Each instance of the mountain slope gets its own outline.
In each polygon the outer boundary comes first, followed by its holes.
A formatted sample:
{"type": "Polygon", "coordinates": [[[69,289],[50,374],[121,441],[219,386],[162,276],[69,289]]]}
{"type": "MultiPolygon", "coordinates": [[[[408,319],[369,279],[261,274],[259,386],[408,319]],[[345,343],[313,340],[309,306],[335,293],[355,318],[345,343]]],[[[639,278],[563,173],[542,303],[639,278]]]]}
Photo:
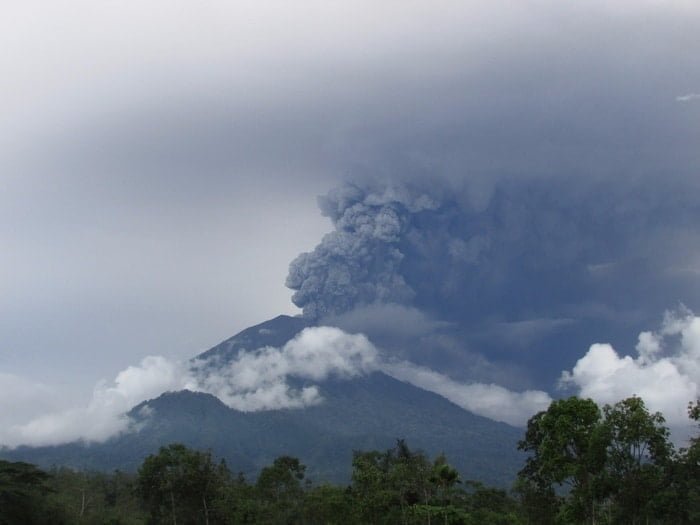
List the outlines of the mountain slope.
{"type": "Polygon", "coordinates": [[[443,452],[465,477],[499,485],[509,485],[522,459],[515,446],[521,433],[518,429],[471,414],[440,397],[376,372],[367,377],[344,382],[338,381],[322,383],[324,403],[308,408],[245,413],[230,409],[213,396],[186,391],[166,394],[135,407],[130,414],[143,424],[139,431],[122,435],[101,444],[72,444],[54,447],[20,448],[5,455],[12,459],[30,461],[45,466],[60,464],[82,469],[112,469],[135,470],[147,454],[157,451],[158,447],[171,442],[181,442],[198,449],[211,449],[216,456],[223,457],[234,470],[253,475],[280,454],[297,455],[309,468],[309,476],[316,481],[348,482],[350,474],[352,451],[359,449],[385,449],[394,445],[396,438],[404,438],[412,448],[420,449],[432,455],[443,452]],[[147,405],[150,415],[144,418],[142,408],[147,405]]]}
{"type": "MultiPolygon", "coordinates": [[[[308,467],[309,477],[315,481],[348,482],[350,477],[352,450],[385,449],[393,446],[397,438],[405,439],[411,448],[420,449],[433,456],[443,451],[465,479],[475,479],[502,486],[510,485],[524,458],[515,448],[522,430],[472,414],[435,394],[399,381],[377,371],[366,376],[345,380],[332,378],[317,383],[324,400],[319,404],[301,409],[285,409],[246,413],[229,408],[214,396],[186,391],[167,393],[134,407],[129,414],[136,421],[138,430],[95,444],[74,443],[60,446],[31,448],[23,447],[0,454],[9,459],[29,461],[43,466],[66,465],[82,469],[135,470],[147,455],[172,442],[180,442],[198,449],[211,449],[215,456],[225,458],[231,468],[251,476],[278,456],[286,454],[299,457],[308,467]]],[[[199,356],[208,360],[210,366],[224,365],[242,351],[267,346],[280,346],[309,324],[303,318],[282,316],[245,330],[199,356]]]]}
{"type": "Polygon", "coordinates": [[[235,357],[240,351],[257,349],[265,346],[278,347],[283,345],[303,329],[311,325],[309,321],[301,317],[296,317],[281,315],[272,319],[246,329],[197,356],[197,359],[213,360],[223,363],[235,357]]]}

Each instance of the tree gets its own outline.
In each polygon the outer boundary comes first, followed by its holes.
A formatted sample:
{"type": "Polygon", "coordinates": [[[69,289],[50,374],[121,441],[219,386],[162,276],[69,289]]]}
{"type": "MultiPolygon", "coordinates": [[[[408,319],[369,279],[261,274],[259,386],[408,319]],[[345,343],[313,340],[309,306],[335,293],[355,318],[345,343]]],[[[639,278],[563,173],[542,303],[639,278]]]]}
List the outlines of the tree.
{"type": "Polygon", "coordinates": [[[60,516],[49,511],[47,504],[46,496],[50,489],[47,484],[49,477],[47,473],[30,464],[22,462],[11,462],[0,460],[0,525],[28,524],[59,523],[63,521],[60,516]]]}
{"type": "Polygon", "coordinates": [[[398,501],[398,495],[389,482],[389,473],[391,462],[391,455],[388,450],[385,454],[378,451],[354,451],[352,463],[352,492],[362,522],[370,524],[381,523],[384,517],[390,515],[398,501]]]}
{"type": "Polygon", "coordinates": [[[554,401],[547,410],[537,414],[528,421],[525,438],[519,442],[518,448],[531,454],[519,474],[521,478],[537,487],[540,494],[544,496],[549,495],[555,486],[567,486],[570,490],[570,496],[562,511],[566,514],[569,521],[574,521],[595,523],[596,503],[600,496],[598,483],[605,464],[606,456],[606,438],[602,424],[600,410],[593,400],[571,397],[567,399],[554,401]]]}
{"type": "Polygon", "coordinates": [[[608,441],[606,471],[607,488],[615,504],[614,508],[618,522],[638,524],[643,516],[649,517],[652,512],[651,502],[664,486],[664,470],[668,465],[673,448],[669,440],[669,430],[664,426],[665,420],[660,412],[650,414],[641,398],[634,396],[612,405],[606,405],[603,410],[605,418],[604,426],[608,441]]]}
{"type": "MultiPolygon", "coordinates": [[[[683,524],[695,524],[700,523],[700,434],[690,438],[688,447],[680,449],[673,457],[667,466],[662,488],[658,492],[652,503],[656,514],[664,517],[664,523],[683,524]]],[[[700,422],[700,399],[688,405],[688,415],[693,421],[700,422]]]]}
{"type": "MultiPolygon", "coordinates": [[[[387,452],[390,457],[389,482],[396,490],[404,522],[406,522],[406,512],[409,507],[419,504],[428,507],[431,501],[436,487],[430,482],[433,467],[423,453],[411,451],[403,439],[398,439],[394,449],[387,452]]],[[[427,520],[430,521],[430,515],[427,520]]]]}
{"type": "Polygon", "coordinates": [[[449,465],[444,454],[440,454],[435,460],[433,464],[429,479],[435,488],[435,496],[439,503],[451,506],[454,487],[461,482],[458,471],[449,465]]]}
{"type": "Polygon", "coordinates": [[[417,514],[429,524],[433,510],[431,503],[437,487],[431,480],[433,466],[421,452],[412,452],[403,439],[398,439],[395,447],[383,453],[376,451],[354,453],[353,460],[352,489],[360,514],[361,520],[365,523],[408,523],[412,516],[417,514]]]}
{"type": "Polygon", "coordinates": [[[142,511],[141,501],[134,492],[136,475],[116,471],[111,474],[101,472],[75,471],[66,467],[54,467],[49,472],[50,476],[48,483],[51,492],[48,496],[48,502],[52,507],[62,509],[62,514],[66,516],[66,521],[70,523],[89,524],[129,524],[144,523],[145,515],[142,511]]]}
{"type": "Polygon", "coordinates": [[[305,494],[304,501],[304,516],[303,523],[308,524],[351,525],[359,522],[355,513],[353,503],[350,491],[347,489],[327,484],[323,484],[310,490],[305,494]]]}
{"type": "Polygon", "coordinates": [[[253,524],[263,522],[261,509],[262,505],[254,486],[247,483],[242,473],[239,473],[235,479],[229,479],[217,493],[216,497],[213,502],[213,509],[219,522],[232,525],[253,524]]]}
{"type": "Polygon", "coordinates": [[[223,462],[218,467],[212,463],[211,454],[192,450],[181,444],[172,444],[166,447],[161,447],[158,454],[147,456],[138,472],[138,491],[148,506],[152,520],[157,523],[187,524],[192,523],[209,523],[211,502],[221,485],[221,481],[228,476],[228,470],[223,462]]]}
{"type": "Polygon", "coordinates": [[[514,491],[520,503],[520,511],[527,525],[554,525],[560,504],[560,499],[556,494],[552,486],[543,486],[528,479],[521,476],[516,481],[514,487],[514,491]]]}
{"type": "MultiPolygon", "coordinates": [[[[687,516],[688,522],[700,523],[700,433],[690,439],[690,443],[688,448],[684,453],[683,462],[686,475],[687,485],[686,499],[688,512],[687,516]]],[[[700,424],[700,399],[697,399],[694,404],[690,403],[688,407],[688,414],[691,419],[700,424]]]]}
{"type": "Polygon", "coordinates": [[[298,458],[287,456],[282,456],[275,459],[272,465],[262,469],[256,484],[256,489],[264,504],[266,511],[266,522],[283,523],[292,523],[301,520],[302,501],[304,494],[303,488],[301,483],[305,476],[306,466],[301,463],[298,458]]]}

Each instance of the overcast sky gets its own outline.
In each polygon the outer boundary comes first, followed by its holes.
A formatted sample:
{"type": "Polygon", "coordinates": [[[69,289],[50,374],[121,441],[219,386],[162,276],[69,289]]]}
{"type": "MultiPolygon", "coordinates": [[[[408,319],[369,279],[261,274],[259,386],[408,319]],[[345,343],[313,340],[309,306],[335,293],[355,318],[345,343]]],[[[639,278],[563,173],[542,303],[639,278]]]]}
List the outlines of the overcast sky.
{"type": "MultiPolygon", "coordinates": [[[[316,196],[349,179],[425,180],[436,177],[468,188],[476,209],[499,181],[538,177],[616,182],[617,186],[697,188],[700,174],[700,4],[692,0],[421,2],[59,1],[5,2],[0,11],[0,366],[6,385],[42,383],[59,403],[81,397],[98,381],[151,353],[181,359],[195,355],[241,329],[281,313],[298,313],[284,284],[289,264],[300,252],[311,250],[333,225],[317,211],[316,196]]],[[[700,253],[688,247],[682,268],[692,276],[700,273],[700,253]]],[[[698,299],[696,286],[690,296],[675,299],[691,304],[698,299]]]]}

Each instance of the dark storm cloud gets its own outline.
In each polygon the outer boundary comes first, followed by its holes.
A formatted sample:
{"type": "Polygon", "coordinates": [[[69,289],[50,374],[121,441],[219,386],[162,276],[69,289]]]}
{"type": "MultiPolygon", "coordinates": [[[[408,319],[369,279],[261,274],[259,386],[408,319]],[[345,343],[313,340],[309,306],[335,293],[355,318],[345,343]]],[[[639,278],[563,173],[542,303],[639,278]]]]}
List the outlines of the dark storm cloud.
{"type": "MultiPolygon", "coordinates": [[[[697,106],[676,103],[678,95],[700,84],[694,56],[696,8],[620,2],[615,8],[597,2],[562,5],[544,2],[525,2],[517,6],[496,2],[488,8],[467,3],[455,4],[443,11],[412,5],[398,13],[387,7],[395,22],[375,23],[369,13],[320,8],[329,25],[307,33],[290,25],[279,33],[279,45],[256,36],[249,47],[223,41],[217,53],[212,42],[196,43],[177,67],[158,66],[142,74],[152,85],[128,84],[130,95],[107,110],[80,110],[83,119],[54,138],[53,149],[74,170],[140,173],[132,185],[158,188],[172,181],[197,195],[207,183],[227,187],[263,176],[277,180],[291,176],[309,186],[341,175],[394,178],[436,176],[481,182],[487,192],[494,179],[506,177],[558,176],[634,178],[694,176],[700,157],[697,106]],[[191,59],[202,54],[201,64],[191,59]]],[[[273,28],[286,13],[264,12],[273,28]]],[[[240,26],[241,34],[254,33],[255,26],[240,26]]],[[[303,20],[310,12],[303,10],[293,16],[303,20]]]]}
{"type": "MultiPolygon", "coordinates": [[[[98,361],[121,367],[147,352],[175,349],[180,356],[196,352],[252,322],[291,306],[282,287],[286,263],[302,250],[311,250],[323,225],[314,221],[313,196],[344,180],[353,181],[366,200],[388,181],[409,194],[384,207],[368,201],[358,218],[342,218],[346,205],[323,209],[338,223],[356,224],[349,234],[375,265],[364,268],[360,253],[341,254],[348,242],[334,234],[290,283],[307,294],[306,306],[337,312],[378,301],[398,302],[401,308],[377,308],[388,320],[421,322],[448,360],[484,352],[493,364],[510,356],[492,334],[559,334],[585,340],[592,328],[580,319],[625,319],[636,324],[681,299],[692,306],[699,267],[692,201],[700,156],[700,107],[691,95],[700,89],[700,71],[696,66],[699,11],[696,2],[447,2],[438,9],[429,2],[305,2],[279,6],[245,2],[110,4],[76,1],[44,3],[22,2],[5,8],[0,33],[4,49],[0,133],[0,285],[5,353],[0,358],[14,372],[85,377],[90,384],[98,361]],[[479,333],[446,340],[442,331],[460,315],[487,320],[479,333]],[[309,281],[334,253],[349,266],[329,280],[309,281]],[[435,203],[411,203],[414,193],[426,193],[435,203]],[[365,211],[373,233],[358,234],[365,211]]],[[[357,326],[362,314],[345,312],[345,322],[357,326]]]]}

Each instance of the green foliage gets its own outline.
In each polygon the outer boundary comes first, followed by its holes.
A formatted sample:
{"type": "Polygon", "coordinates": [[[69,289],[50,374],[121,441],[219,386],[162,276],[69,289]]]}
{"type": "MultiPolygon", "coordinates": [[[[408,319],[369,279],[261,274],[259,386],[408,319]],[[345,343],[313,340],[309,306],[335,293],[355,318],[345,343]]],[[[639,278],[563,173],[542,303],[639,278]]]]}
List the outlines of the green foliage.
{"type": "Polygon", "coordinates": [[[650,414],[641,398],[632,397],[604,407],[602,413],[593,401],[573,397],[553,402],[548,409],[530,418],[525,438],[518,446],[531,454],[521,472],[517,488],[524,516],[532,522],[540,509],[543,523],[639,523],[664,522],[671,514],[676,516],[675,522],[684,522],[672,508],[689,501],[690,492],[687,488],[688,468],[674,454],[663,416],[659,413],[650,414]],[[557,499],[557,492],[566,496],[557,499]]]}
{"type": "Polygon", "coordinates": [[[289,456],[282,456],[274,460],[271,466],[263,468],[258,478],[256,485],[258,496],[261,502],[260,506],[262,519],[267,523],[302,523],[302,511],[303,489],[301,483],[304,478],[306,467],[296,458],[289,456]]]}
{"type": "MultiPolygon", "coordinates": [[[[657,515],[663,515],[665,519],[664,523],[685,524],[700,524],[700,434],[691,438],[687,449],[682,449],[676,454],[669,463],[663,483],[652,503],[657,515]]],[[[689,418],[700,423],[700,399],[688,405],[689,418]]]]}
{"type": "Polygon", "coordinates": [[[138,473],[138,491],[149,509],[151,523],[209,523],[211,503],[223,481],[229,476],[226,464],[214,465],[210,454],[191,450],[180,444],[172,444],[167,447],[162,447],[158,454],[147,457],[138,473]]]}
{"type": "Polygon", "coordinates": [[[355,507],[351,492],[344,488],[331,485],[325,484],[313,488],[306,492],[304,498],[304,509],[303,522],[310,525],[349,525],[359,523],[355,511],[355,507]]]}
{"type": "Polygon", "coordinates": [[[566,501],[568,518],[583,522],[589,520],[594,521],[595,511],[595,504],[598,498],[598,483],[605,467],[607,445],[606,430],[602,423],[600,408],[592,400],[573,397],[553,402],[547,410],[539,413],[529,420],[525,437],[519,444],[519,448],[531,454],[519,476],[538,487],[543,495],[555,485],[567,485],[570,490],[570,498],[566,501]]]}
{"type": "Polygon", "coordinates": [[[639,397],[632,397],[619,402],[612,406],[608,405],[604,407],[606,436],[608,443],[608,455],[606,467],[606,493],[614,502],[614,511],[616,522],[638,523],[654,514],[652,502],[664,485],[664,474],[672,453],[672,447],[669,441],[669,430],[664,426],[665,420],[660,413],[650,414],[639,397]]]}
{"type": "Polygon", "coordinates": [[[146,514],[143,512],[141,502],[135,492],[136,476],[117,471],[112,474],[96,472],[77,472],[67,468],[55,468],[50,471],[48,484],[51,489],[49,500],[54,507],[61,509],[67,523],[96,524],[113,524],[134,525],[146,523],[146,514]]]}
{"type": "Polygon", "coordinates": [[[0,525],[26,524],[27,525],[51,523],[52,510],[47,501],[46,496],[50,490],[47,483],[49,476],[34,466],[23,462],[9,462],[0,460],[0,525]]]}

